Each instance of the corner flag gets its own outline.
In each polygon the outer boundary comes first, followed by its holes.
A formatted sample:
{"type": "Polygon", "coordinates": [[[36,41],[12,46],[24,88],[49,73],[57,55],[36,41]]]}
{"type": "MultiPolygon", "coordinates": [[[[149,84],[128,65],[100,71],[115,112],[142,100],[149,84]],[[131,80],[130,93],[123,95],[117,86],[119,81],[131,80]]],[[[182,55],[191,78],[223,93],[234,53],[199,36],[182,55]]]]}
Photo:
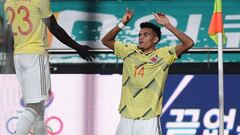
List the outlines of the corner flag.
{"type": "Polygon", "coordinates": [[[211,21],[209,26],[208,33],[211,39],[218,45],[218,34],[216,33],[222,33],[223,43],[224,45],[226,42],[226,38],[223,27],[222,12],[222,0],[215,0],[214,7],[214,9],[211,21]]]}

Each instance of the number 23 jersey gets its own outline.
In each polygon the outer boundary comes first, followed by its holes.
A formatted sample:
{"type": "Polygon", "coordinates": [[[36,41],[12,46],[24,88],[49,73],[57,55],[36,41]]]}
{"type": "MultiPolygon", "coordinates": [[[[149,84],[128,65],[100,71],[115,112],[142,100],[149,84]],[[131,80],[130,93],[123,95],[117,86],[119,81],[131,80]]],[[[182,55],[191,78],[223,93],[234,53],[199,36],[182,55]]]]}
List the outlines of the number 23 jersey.
{"type": "Polygon", "coordinates": [[[6,0],[4,5],[4,9],[8,23],[9,24],[11,25],[14,38],[14,54],[41,54],[45,53],[48,46],[47,39],[47,35],[46,26],[43,21],[42,18],[46,18],[51,16],[53,14],[51,10],[50,9],[50,5],[49,0],[6,0]]]}

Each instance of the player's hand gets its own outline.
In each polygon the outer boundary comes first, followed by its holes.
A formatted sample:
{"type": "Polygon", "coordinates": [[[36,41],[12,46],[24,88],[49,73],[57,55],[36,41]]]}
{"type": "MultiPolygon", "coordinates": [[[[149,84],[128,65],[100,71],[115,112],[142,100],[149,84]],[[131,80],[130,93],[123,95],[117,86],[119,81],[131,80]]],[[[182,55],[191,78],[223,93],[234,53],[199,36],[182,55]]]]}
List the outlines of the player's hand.
{"type": "Polygon", "coordinates": [[[121,20],[121,22],[125,25],[130,21],[133,15],[133,10],[131,10],[127,8],[126,9],[125,14],[123,16],[121,20]]]}
{"type": "Polygon", "coordinates": [[[158,23],[161,25],[165,26],[169,24],[170,24],[170,23],[166,15],[163,13],[157,12],[159,13],[153,13],[153,15],[158,23]]]}
{"type": "Polygon", "coordinates": [[[91,48],[85,45],[78,45],[78,49],[77,47],[76,50],[80,56],[81,57],[85,60],[88,61],[92,61],[93,57],[94,58],[96,57],[93,55],[94,54],[89,51],[91,48]]]}

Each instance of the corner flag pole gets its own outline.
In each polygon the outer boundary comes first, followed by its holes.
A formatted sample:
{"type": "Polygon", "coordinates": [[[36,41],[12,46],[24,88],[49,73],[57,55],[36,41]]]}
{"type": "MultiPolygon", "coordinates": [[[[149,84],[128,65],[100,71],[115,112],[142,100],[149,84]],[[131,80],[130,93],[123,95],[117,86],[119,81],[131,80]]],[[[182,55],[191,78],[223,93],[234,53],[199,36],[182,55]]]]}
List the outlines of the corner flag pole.
{"type": "Polygon", "coordinates": [[[224,135],[224,83],[223,66],[223,43],[222,32],[219,32],[218,35],[218,84],[219,90],[218,88],[219,100],[219,135],[224,135]]]}
{"type": "Polygon", "coordinates": [[[219,135],[224,135],[224,86],[223,61],[223,44],[225,44],[227,39],[226,38],[223,27],[222,12],[222,0],[214,0],[214,9],[211,21],[209,27],[208,32],[209,36],[218,46],[218,86],[219,104],[219,135]]]}

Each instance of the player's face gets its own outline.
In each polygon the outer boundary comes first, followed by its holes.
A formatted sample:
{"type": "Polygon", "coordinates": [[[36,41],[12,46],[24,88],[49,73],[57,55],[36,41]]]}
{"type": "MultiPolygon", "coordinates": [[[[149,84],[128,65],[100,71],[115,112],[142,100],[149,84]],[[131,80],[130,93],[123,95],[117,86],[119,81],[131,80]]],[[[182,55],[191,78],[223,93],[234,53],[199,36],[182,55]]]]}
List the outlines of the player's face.
{"type": "Polygon", "coordinates": [[[157,42],[158,38],[155,32],[150,28],[142,28],[139,33],[139,47],[143,52],[147,52],[151,51],[155,49],[155,45],[157,42]]]}

